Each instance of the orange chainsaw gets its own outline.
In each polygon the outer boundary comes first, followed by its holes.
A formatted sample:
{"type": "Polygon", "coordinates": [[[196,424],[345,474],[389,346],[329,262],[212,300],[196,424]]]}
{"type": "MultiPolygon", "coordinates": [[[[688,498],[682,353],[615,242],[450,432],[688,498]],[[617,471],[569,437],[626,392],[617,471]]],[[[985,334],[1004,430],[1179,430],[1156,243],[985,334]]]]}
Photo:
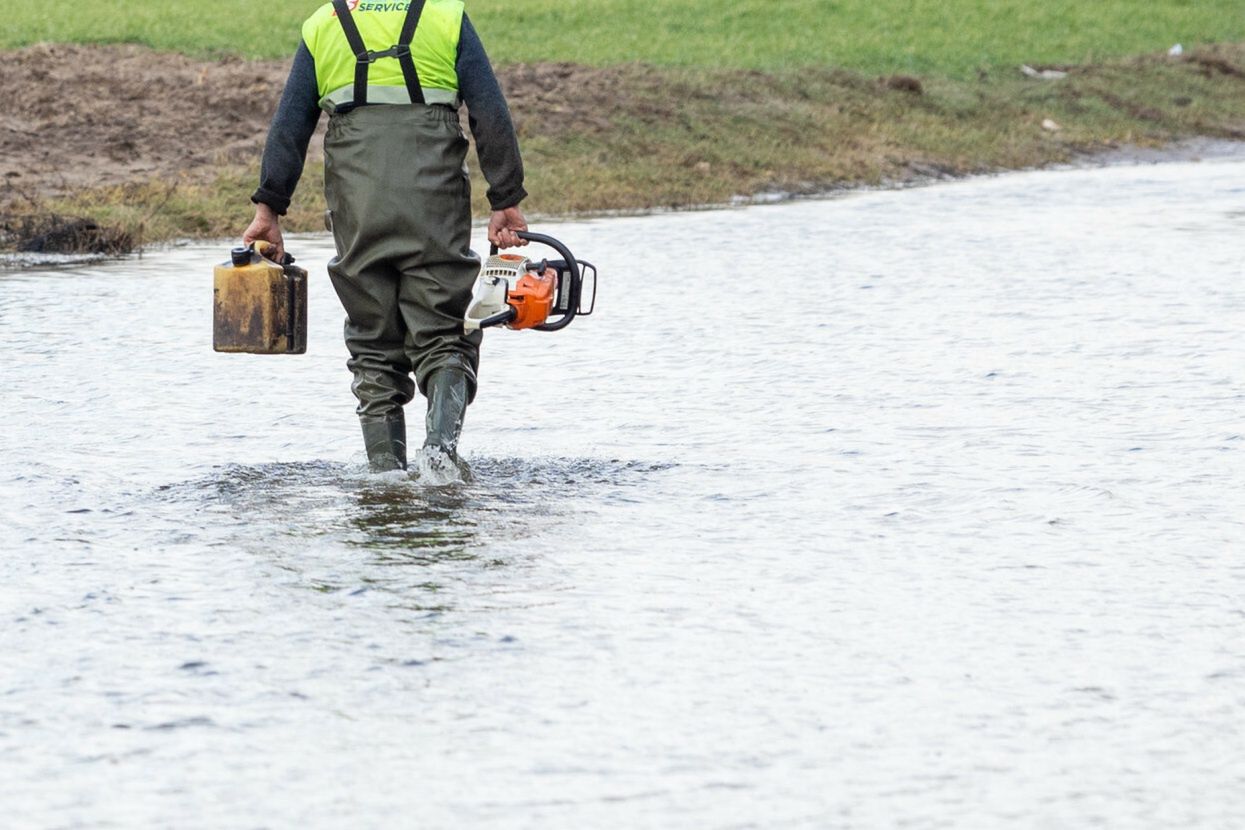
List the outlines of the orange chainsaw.
{"type": "Polygon", "coordinates": [[[565,328],[577,317],[591,315],[595,307],[597,271],[593,264],[577,260],[565,245],[550,236],[528,232],[517,232],[520,238],[554,249],[562,258],[537,260],[518,254],[500,254],[496,246],[492,246],[490,256],[483,266],[464,320],[465,333],[500,325],[519,330],[555,331],[565,328]]]}

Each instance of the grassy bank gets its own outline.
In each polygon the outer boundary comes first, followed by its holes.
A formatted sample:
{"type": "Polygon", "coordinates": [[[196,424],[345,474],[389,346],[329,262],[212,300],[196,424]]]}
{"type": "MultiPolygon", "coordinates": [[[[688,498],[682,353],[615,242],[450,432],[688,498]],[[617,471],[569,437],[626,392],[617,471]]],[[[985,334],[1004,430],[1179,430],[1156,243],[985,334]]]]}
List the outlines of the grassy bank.
{"type": "MultiPolygon", "coordinates": [[[[1099,0],[1089,3],[1078,0],[847,0],[669,0],[657,5],[648,0],[470,0],[467,7],[496,63],[567,61],[596,66],[638,62],[667,66],[777,70],[807,66],[829,66],[868,73],[918,72],[967,78],[978,70],[1029,63],[1085,63],[1165,49],[1175,44],[1245,41],[1245,17],[1240,0],[1099,0]]],[[[7,12],[0,48],[13,48],[37,42],[132,43],[204,57],[284,58],[293,53],[302,19],[321,4],[319,0],[274,0],[261,4],[240,0],[183,0],[174,4],[138,4],[121,0],[82,0],[48,9],[37,4],[18,4],[7,12]]]]}
{"type": "MultiPolygon", "coordinates": [[[[529,211],[542,214],[714,204],[766,191],[808,193],[855,185],[1046,165],[1119,144],[1153,145],[1193,135],[1245,139],[1245,20],[1235,2],[1079,3],[866,0],[711,3],[680,0],[659,7],[626,0],[585,2],[471,0],[470,7],[497,62],[518,123],[529,174],[529,211]],[[1055,80],[1026,78],[1019,64],[1061,66],[1068,74],[1055,80]],[[1166,48],[1179,40],[1187,46],[1182,58],[1167,57],[1166,48]]],[[[103,186],[78,186],[0,205],[0,226],[34,216],[88,217],[136,242],[189,236],[231,237],[246,224],[259,147],[167,174],[103,186]]],[[[73,21],[43,19],[25,5],[12,14],[0,42],[8,47],[51,37],[84,41],[133,41],[197,55],[287,56],[296,41],[298,22],[318,3],[288,0],[266,4],[263,25],[242,25],[255,5],[233,0],[188,2],[156,10],[102,0],[78,3],[73,21]]],[[[312,162],[286,224],[292,231],[321,228],[320,164],[312,162]]],[[[485,212],[477,173],[477,211],[485,212]]]]}
{"type": "MultiPolygon", "coordinates": [[[[551,119],[539,105],[516,105],[529,176],[530,210],[539,214],[712,204],[764,191],[812,193],[836,187],[1046,165],[1123,143],[1151,145],[1197,135],[1245,140],[1245,47],[1224,47],[1177,61],[1158,56],[1077,68],[1062,80],[1030,80],[1020,76],[972,81],[925,79],[915,91],[906,79],[881,79],[828,69],[772,74],[627,66],[597,71],[571,70],[556,94],[565,113],[551,119]]],[[[256,177],[253,168],[233,168],[212,176],[85,191],[48,203],[52,210],[69,215],[88,215],[152,239],[183,235],[227,236],[236,234],[256,177]]],[[[321,227],[320,164],[311,164],[287,223],[294,230],[315,230],[321,227]]],[[[477,212],[485,213],[481,186],[476,186],[477,212]]]]}

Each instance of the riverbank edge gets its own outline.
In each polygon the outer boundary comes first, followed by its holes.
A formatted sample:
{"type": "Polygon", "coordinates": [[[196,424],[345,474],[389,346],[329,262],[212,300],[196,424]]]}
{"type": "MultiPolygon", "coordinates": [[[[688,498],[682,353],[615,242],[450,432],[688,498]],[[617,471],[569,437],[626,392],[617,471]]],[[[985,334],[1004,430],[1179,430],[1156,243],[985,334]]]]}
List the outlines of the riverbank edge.
{"type": "MultiPolygon", "coordinates": [[[[787,73],[659,68],[641,65],[596,68],[565,64],[520,65],[499,69],[523,143],[531,198],[524,206],[533,217],[569,217],[717,207],[820,195],[861,187],[899,187],[979,174],[1102,162],[1132,146],[1143,152],[1182,152],[1180,142],[1195,139],[1228,142],[1245,140],[1245,43],[1197,47],[1182,56],[1152,55],[1082,66],[1011,68],[970,81],[902,76],[871,77],[832,68],[807,68],[787,73]]],[[[25,181],[21,200],[0,193],[0,250],[116,254],[175,239],[236,237],[248,220],[262,135],[253,146],[199,168],[116,184],[63,191],[25,181]]],[[[322,162],[313,157],[285,224],[290,233],[323,229],[322,162]]],[[[487,214],[477,172],[475,214],[487,214]]]]}
{"type": "MultiPolygon", "coordinates": [[[[582,211],[568,214],[550,214],[528,213],[527,217],[533,226],[546,222],[584,221],[620,217],[650,216],[701,211],[721,211],[751,207],[830,198],[873,191],[913,189],[958,181],[1027,172],[1085,170],[1142,165],[1236,161],[1245,161],[1245,139],[1225,140],[1194,138],[1154,147],[1125,146],[1082,156],[1074,161],[1033,168],[1014,169],[959,175],[933,175],[871,185],[842,185],[815,193],[767,193],[749,197],[738,197],[728,202],[639,209],[582,211]]],[[[183,236],[151,241],[125,252],[115,253],[24,253],[0,247],[0,273],[31,268],[64,267],[120,259],[130,255],[156,255],[162,250],[203,241],[237,239],[237,234],[219,236],[183,236]]],[[[301,236],[312,236],[328,231],[315,229],[290,230],[286,228],[287,239],[295,241],[301,236]]],[[[473,227],[482,228],[487,224],[487,212],[473,217],[473,227]]]]}

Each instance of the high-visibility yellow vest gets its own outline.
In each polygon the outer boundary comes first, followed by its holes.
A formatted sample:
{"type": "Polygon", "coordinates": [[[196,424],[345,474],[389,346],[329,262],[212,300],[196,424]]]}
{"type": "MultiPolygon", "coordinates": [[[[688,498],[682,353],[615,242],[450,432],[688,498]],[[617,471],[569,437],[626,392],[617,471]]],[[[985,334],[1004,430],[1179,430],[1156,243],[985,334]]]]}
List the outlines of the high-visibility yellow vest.
{"type": "MultiPolygon", "coordinates": [[[[455,67],[464,8],[462,0],[426,0],[410,48],[426,104],[458,105],[458,80],[455,67]]],[[[302,37],[314,59],[321,107],[332,112],[345,105],[353,104],[357,61],[332,2],[320,7],[303,25],[302,37]]],[[[351,16],[368,50],[381,53],[397,44],[411,4],[406,0],[349,0],[351,16]]],[[[411,100],[399,60],[391,56],[377,58],[369,67],[366,94],[369,104],[410,104],[411,100]]]]}

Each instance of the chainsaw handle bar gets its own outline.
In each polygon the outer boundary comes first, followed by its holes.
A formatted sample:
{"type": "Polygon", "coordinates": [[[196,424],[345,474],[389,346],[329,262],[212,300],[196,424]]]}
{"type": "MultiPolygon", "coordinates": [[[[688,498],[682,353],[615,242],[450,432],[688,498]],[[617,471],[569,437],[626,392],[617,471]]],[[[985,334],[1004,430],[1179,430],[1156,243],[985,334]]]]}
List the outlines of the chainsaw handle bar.
{"type": "MultiPolygon", "coordinates": [[[[552,248],[561,255],[565,263],[570,279],[569,287],[570,295],[565,314],[557,321],[534,327],[537,331],[557,331],[569,325],[578,313],[582,291],[582,275],[578,261],[565,245],[551,236],[527,231],[519,231],[515,234],[522,239],[552,248]]],[[[499,251],[498,246],[494,244],[490,246],[490,255],[496,255],[499,251]]]]}

